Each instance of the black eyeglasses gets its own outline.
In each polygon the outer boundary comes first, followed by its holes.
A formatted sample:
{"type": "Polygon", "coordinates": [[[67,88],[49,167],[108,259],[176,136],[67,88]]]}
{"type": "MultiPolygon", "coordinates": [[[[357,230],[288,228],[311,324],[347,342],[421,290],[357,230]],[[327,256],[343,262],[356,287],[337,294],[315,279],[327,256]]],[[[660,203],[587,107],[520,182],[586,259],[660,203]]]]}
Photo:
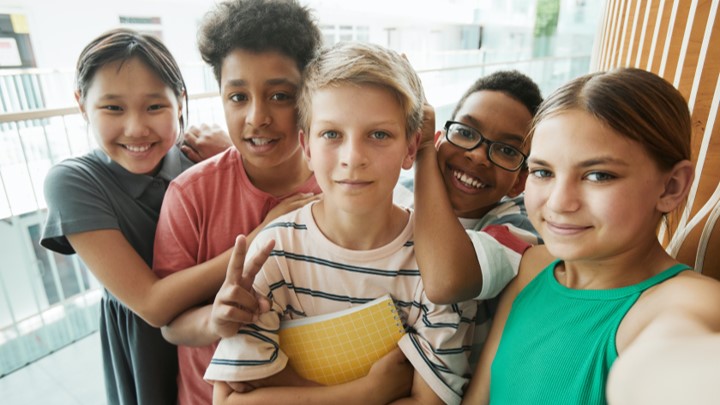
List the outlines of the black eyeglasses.
{"type": "Polygon", "coordinates": [[[484,143],[488,145],[487,150],[487,156],[490,161],[497,166],[505,170],[512,171],[516,171],[522,168],[527,156],[515,147],[507,144],[488,140],[477,130],[460,122],[452,121],[447,121],[444,128],[447,140],[453,145],[466,150],[470,151],[479,147],[484,143]]]}

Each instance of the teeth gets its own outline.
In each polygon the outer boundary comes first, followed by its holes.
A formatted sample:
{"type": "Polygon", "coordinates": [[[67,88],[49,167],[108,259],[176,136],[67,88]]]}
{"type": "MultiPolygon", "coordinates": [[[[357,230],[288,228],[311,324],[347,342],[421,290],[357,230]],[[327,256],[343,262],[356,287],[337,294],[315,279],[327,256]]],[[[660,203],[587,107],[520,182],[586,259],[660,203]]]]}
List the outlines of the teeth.
{"type": "Polygon", "coordinates": [[[486,187],[487,185],[483,183],[478,180],[458,171],[453,171],[453,175],[461,182],[466,185],[477,189],[481,189],[486,187]]]}
{"type": "Polygon", "coordinates": [[[151,144],[147,144],[145,145],[124,145],[129,151],[138,153],[146,151],[151,148],[151,144]]]}
{"type": "Polygon", "coordinates": [[[272,140],[273,139],[263,138],[250,138],[249,140],[253,145],[260,146],[265,145],[271,142],[272,140]]]}

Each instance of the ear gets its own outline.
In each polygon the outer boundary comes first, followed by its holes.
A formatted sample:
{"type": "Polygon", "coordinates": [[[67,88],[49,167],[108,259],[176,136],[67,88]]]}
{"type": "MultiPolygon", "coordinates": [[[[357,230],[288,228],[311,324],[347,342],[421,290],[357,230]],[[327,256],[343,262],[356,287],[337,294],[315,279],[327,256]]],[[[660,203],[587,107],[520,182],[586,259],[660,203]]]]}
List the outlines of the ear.
{"type": "Polygon", "coordinates": [[[185,97],[186,93],[184,89],[178,99],[178,113],[179,117],[183,118],[183,112],[185,97]]]}
{"type": "Polygon", "coordinates": [[[444,130],[439,130],[435,132],[434,140],[436,149],[440,150],[439,149],[439,148],[442,138],[444,134],[444,130]]]}
{"type": "Polygon", "coordinates": [[[311,162],[311,154],[309,144],[309,140],[303,130],[298,131],[299,142],[301,147],[303,151],[303,155],[308,166],[311,171],[313,170],[311,162]]]}
{"type": "Polygon", "coordinates": [[[520,169],[515,182],[507,194],[508,197],[513,198],[517,196],[523,192],[525,188],[526,181],[529,174],[528,168],[524,167],[520,169]]]}
{"type": "Polygon", "coordinates": [[[402,168],[408,170],[412,168],[415,160],[421,135],[420,130],[408,138],[407,153],[403,161],[402,168]]]}
{"type": "Polygon", "coordinates": [[[87,115],[84,104],[82,103],[81,98],[80,92],[76,90],[74,94],[75,99],[78,106],[81,114],[84,120],[87,121],[87,115]]]}
{"type": "Polygon", "coordinates": [[[665,177],[665,187],[663,192],[660,197],[656,206],[658,210],[663,213],[669,213],[685,202],[687,196],[692,185],[694,177],[694,164],[688,160],[684,160],[677,163],[665,177]]]}

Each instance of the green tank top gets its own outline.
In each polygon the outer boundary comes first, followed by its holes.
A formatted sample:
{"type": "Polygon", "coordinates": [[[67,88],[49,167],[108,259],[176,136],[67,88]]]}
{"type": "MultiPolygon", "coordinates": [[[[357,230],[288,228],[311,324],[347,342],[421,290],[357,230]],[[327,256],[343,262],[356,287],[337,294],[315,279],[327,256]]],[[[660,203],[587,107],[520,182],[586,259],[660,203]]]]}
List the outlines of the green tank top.
{"type": "Polygon", "coordinates": [[[490,404],[606,404],[605,387],[608,373],[617,356],[615,341],[618,325],[643,291],[690,268],[686,265],[678,264],[640,283],[622,288],[606,290],[578,290],[567,288],[556,281],[553,270],[560,261],[556,260],[547,267],[518,294],[512,306],[491,370],[490,404]]]}

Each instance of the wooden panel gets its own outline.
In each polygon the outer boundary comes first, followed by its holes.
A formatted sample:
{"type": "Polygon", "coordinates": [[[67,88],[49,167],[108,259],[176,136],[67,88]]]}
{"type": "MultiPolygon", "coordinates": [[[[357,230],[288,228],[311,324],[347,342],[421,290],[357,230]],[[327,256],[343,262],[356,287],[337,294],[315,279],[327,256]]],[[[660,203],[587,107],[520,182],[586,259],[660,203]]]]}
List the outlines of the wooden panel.
{"type": "Polygon", "coordinates": [[[625,31],[626,39],[623,54],[618,63],[619,66],[631,66],[635,60],[635,52],[637,52],[637,43],[640,39],[639,37],[642,30],[642,18],[645,17],[641,6],[642,6],[644,2],[635,0],[628,3],[629,12],[627,21],[628,25],[625,31]]]}
{"type": "MultiPolygon", "coordinates": [[[[717,107],[720,102],[720,95],[716,90],[720,76],[720,23],[718,19],[720,0],[608,0],[603,28],[602,46],[597,48],[600,53],[598,68],[605,70],[615,67],[632,65],[655,72],[674,84],[687,99],[692,110],[693,132],[692,147],[694,160],[703,159],[697,168],[703,171],[698,175],[699,183],[693,190],[690,219],[706,204],[720,182],[720,114],[717,107]],[[700,151],[703,145],[707,147],[704,155],[700,157],[700,151]]],[[[678,260],[694,265],[697,246],[706,218],[703,218],[700,224],[688,235],[678,253],[678,260]]],[[[706,273],[720,279],[720,249],[710,247],[705,258],[706,273]]],[[[717,224],[711,237],[710,246],[720,246],[720,224],[717,224]]]]}
{"type": "Polygon", "coordinates": [[[600,48],[600,55],[596,66],[596,70],[604,70],[607,68],[609,59],[609,52],[611,40],[612,30],[611,28],[615,21],[615,8],[619,0],[608,0],[606,5],[605,14],[602,27],[602,40],[600,48]]]}
{"type": "Polygon", "coordinates": [[[651,13],[652,7],[655,2],[651,0],[646,2],[642,1],[638,2],[640,6],[638,13],[638,20],[635,29],[635,37],[633,41],[633,50],[632,59],[627,62],[627,66],[640,66],[640,61],[642,58],[643,52],[647,53],[650,48],[650,44],[645,42],[647,38],[652,37],[652,28],[656,25],[648,26],[652,20],[651,13]]]}
{"type": "MultiPolygon", "coordinates": [[[[693,24],[690,31],[683,60],[678,58],[678,63],[682,63],[682,67],[678,66],[679,70],[677,71],[673,82],[688,101],[697,71],[698,61],[706,31],[712,1],[708,0],[698,1],[693,17],[693,24]]],[[[713,24],[712,19],[709,24],[713,24]]]]}
{"type": "Polygon", "coordinates": [[[673,4],[672,0],[663,1],[662,7],[659,11],[658,16],[658,22],[655,30],[656,34],[653,35],[653,45],[649,58],[649,62],[645,69],[656,73],[659,72],[662,59],[663,52],[665,45],[666,36],[673,4]]]}
{"type": "Polygon", "coordinates": [[[666,42],[663,56],[664,70],[662,65],[658,73],[667,80],[672,83],[676,72],[678,58],[682,47],[682,43],[687,23],[690,0],[683,0],[678,2],[675,11],[675,17],[673,25],[669,33],[669,42],[666,42]]]}
{"type": "Polygon", "coordinates": [[[629,66],[627,60],[632,53],[632,42],[634,33],[636,30],[636,25],[637,11],[639,4],[636,0],[627,2],[625,13],[626,17],[623,24],[623,34],[621,40],[621,46],[617,61],[615,66],[629,66]]]}
{"type": "Polygon", "coordinates": [[[623,18],[623,12],[625,0],[616,0],[614,4],[613,13],[613,17],[610,22],[610,34],[607,52],[607,57],[603,69],[606,69],[614,65],[614,61],[616,53],[618,50],[618,42],[621,31],[623,18]]]}

